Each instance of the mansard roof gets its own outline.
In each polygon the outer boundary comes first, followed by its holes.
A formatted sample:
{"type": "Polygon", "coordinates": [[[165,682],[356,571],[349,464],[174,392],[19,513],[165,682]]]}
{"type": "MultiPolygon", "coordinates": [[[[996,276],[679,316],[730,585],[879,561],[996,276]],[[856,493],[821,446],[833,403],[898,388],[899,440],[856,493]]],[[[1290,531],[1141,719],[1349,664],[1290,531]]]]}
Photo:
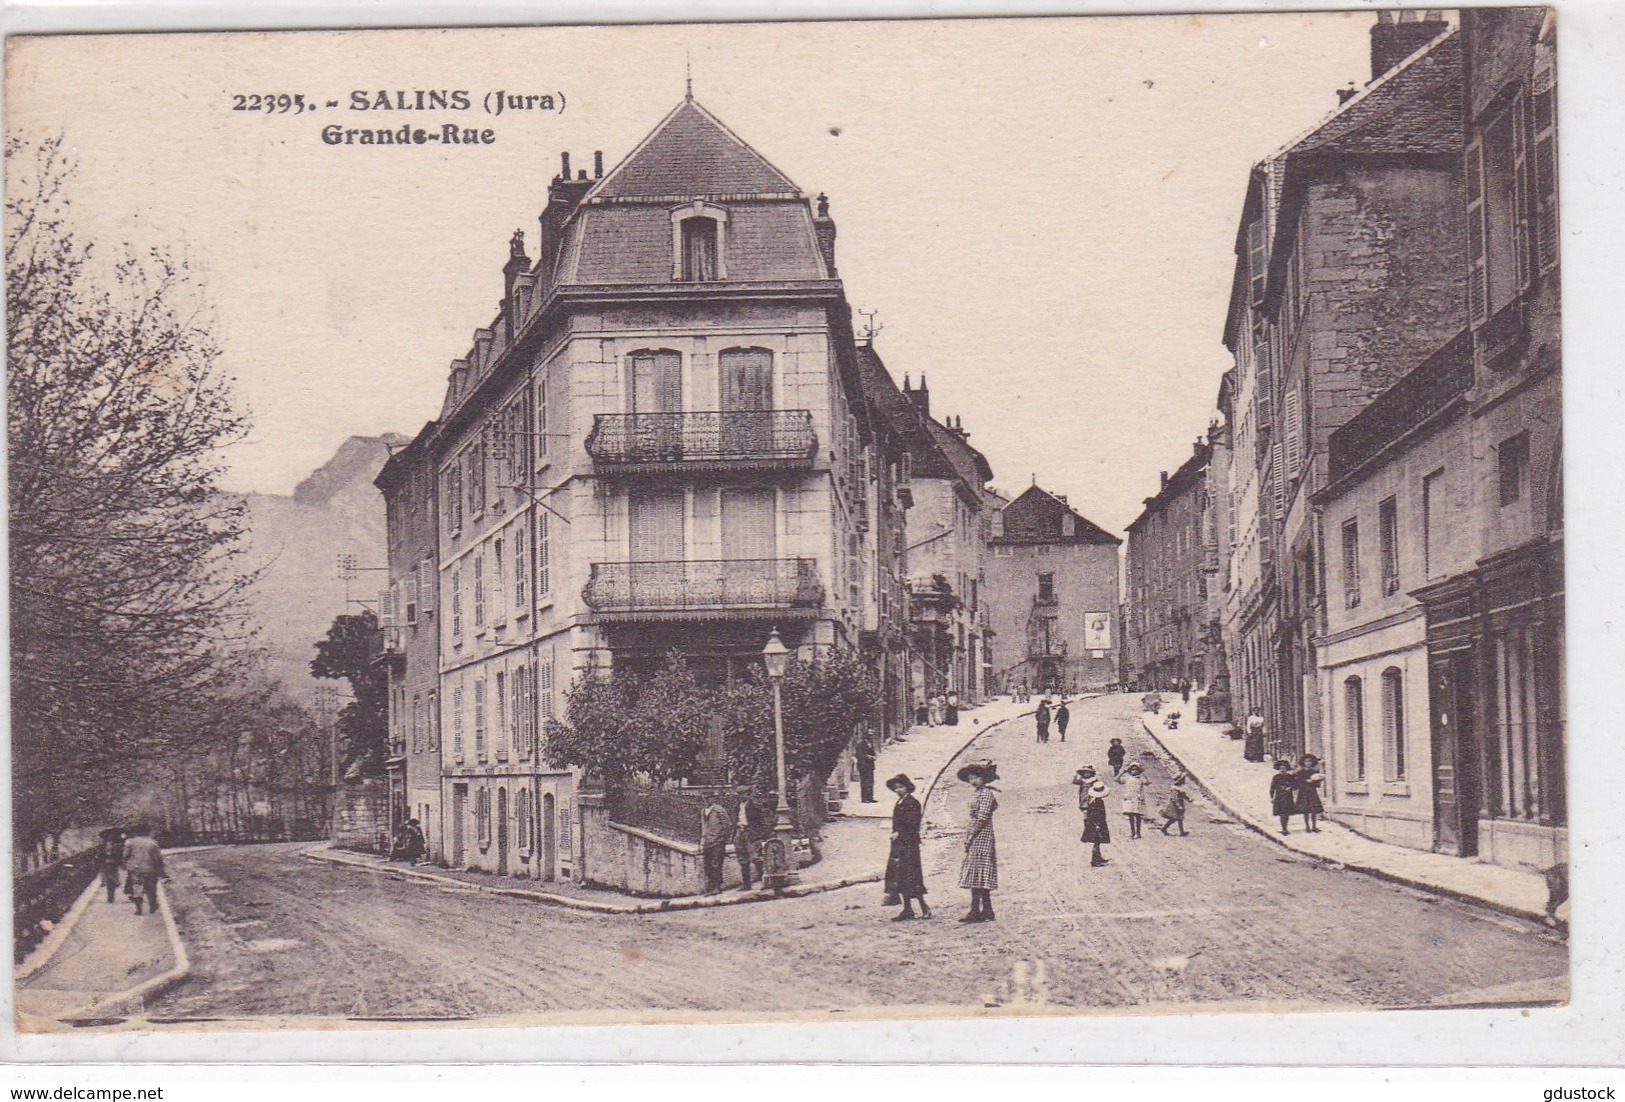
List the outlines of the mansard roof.
{"type": "Polygon", "coordinates": [[[675,107],[638,146],[588,193],[585,203],[633,200],[656,201],[708,198],[722,199],[744,197],[805,199],[796,184],[690,97],[675,107]]]}
{"type": "Polygon", "coordinates": [[[1082,516],[1062,498],[1034,484],[1003,508],[1003,535],[989,540],[993,545],[1066,544],[1118,545],[1123,541],[1082,516]],[[1073,534],[1064,535],[1063,518],[1067,514],[1074,518],[1073,534]]]}

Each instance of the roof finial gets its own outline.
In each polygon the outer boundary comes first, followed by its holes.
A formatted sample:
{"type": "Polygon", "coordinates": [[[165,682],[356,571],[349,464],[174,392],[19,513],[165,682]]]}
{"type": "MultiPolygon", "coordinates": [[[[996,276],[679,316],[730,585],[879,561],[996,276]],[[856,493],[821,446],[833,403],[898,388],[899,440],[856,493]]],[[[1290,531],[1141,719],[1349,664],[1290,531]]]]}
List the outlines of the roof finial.
{"type": "Polygon", "coordinates": [[[689,102],[693,102],[692,77],[692,67],[691,52],[685,48],[685,63],[686,77],[685,86],[685,101],[689,102]]]}

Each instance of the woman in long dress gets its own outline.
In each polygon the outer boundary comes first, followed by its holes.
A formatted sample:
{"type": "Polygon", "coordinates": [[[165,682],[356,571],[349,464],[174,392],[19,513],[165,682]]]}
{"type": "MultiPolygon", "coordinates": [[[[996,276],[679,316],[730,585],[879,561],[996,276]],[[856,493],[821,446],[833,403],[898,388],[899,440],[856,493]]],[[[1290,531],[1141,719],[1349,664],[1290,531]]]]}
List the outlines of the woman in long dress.
{"type": "Polygon", "coordinates": [[[888,898],[901,898],[903,909],[892,921],[912,920],[916,917],[912,904],[917,900],[921,918],[931,918],[931,911],[924,898],[926,891],[923,878],[920,836],[923,808],[914,795],[916,787],[907,774],[899,774],[886,782],[886,787],[898,797],[893,812],[890,851],[885,877],[885,890],[888,898]]]}
{"type": "Polygon", "coordinates": [[[971,891],[971,909],[960,922],[983,922],[996,920],[991,903],[991,892],[998,887],[996,844],[993,819],[998,803],[992,784],[998,777],[996,767],[991,761],[965,765],[957,773],[959,779],[972,785],[975,790],[971,808],[970,828],[965,843],[965,853],[960,874],[960,886],[971,891]]]}

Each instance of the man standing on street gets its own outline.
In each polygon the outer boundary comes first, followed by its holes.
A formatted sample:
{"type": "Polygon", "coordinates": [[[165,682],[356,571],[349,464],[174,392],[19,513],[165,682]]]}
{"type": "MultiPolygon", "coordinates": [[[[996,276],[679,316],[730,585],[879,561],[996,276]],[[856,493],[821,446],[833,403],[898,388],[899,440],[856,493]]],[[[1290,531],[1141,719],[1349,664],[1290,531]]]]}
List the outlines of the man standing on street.
{"type": "Polygon", "coordinates": [[[1067,729],[1070,721],[1070,715],[1066,700],[1063,696],[1054,715],[1054,722],[1059,735],[1059,741],[1065,742],[1067,729]]]}
{"type": "Polygon", "coordinates": [[[877,802],[874,795],[874,782],[876,754],[872,741],[866,731],[858,736],[854,752],[855,760],[859,776],[861,802],[868,804],[877,802]]]}
{"type": "Polygon", "coordinates": [[[702,832],[701,839],[702,857],[705,880],[705,895],[719,894],[723,889],[723,871],[726,855],[726,848],[734,833],[729,814],[718,795],[712,794],[702,814],[702,832]]]}
{"type": "Polygon", "coordinates": [[[137,916],[143,914],[143,899],[153,915],[158,914],[157,884],[160,879],[168,879],[160,848],[144,825],[138,824],[132,828],[131,835],[124,844],[123,863],[127,873],[126,891],[133,900],[137,916]]]}
{"type": "Polygon", "coordinates": [[[1046,744],[1049,740],[1049,733],[1051,714],[1048,698],[1041,700],[1035,714],[1037,733],[1037,742],[1046,744]]]}
{"type": "Polygon", "coordinates": [[[766,835],[769,823],[766,811],[756,802],[751,799],[751,788],[745,784],[736,788],[737,802],[734,826],[734,844],[741,875],[741,890],[749,890],[754,886],[756,869],[760,869],[761,861],[757,847],[766,835]]]}

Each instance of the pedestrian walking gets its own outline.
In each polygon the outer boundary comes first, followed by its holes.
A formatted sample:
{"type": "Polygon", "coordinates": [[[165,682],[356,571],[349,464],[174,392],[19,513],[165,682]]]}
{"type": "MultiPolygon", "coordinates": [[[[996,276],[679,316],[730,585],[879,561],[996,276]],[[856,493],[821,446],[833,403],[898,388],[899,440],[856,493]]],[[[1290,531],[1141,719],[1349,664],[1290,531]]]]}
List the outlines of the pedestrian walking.
{"type": "Polygon", "coordinates": [[[1067,730],[1070,720],[1070,715],[1066,700],[1062,698],[1054,715],[1054,723],[1059,736],[1059,741],[1065,742],[1067,730]]]}
{"type": "Polygon", "coordinates": [[[1096,777],[1087,785],[1080,784],[1079,807],[1084,816],[1084,827],[1080,841],[1092,845],[1091,867],[1100,867],[1110,863],[1102,854],[1101,845],[1111,843],[1105,799],[1110,791],[1102,780],[1096,777]]]}
{"type": "Polygon", "coordinates": [[[930,725],[939,726],[943,724],[946,703],[945,698],[940,692],[930,697],[930,725]]]}
{"type": "Polygon", "coordinates": [[[100,868],[102,884],[105,889],[108,904],[114,903],[122,869],[125,838],[124,830],[119,827],[106,827],[100,833],[100,842],[98,848],[98,860],[100,868]]]}
{"type": "Polygon", "coordinates": [[[422,830],[420,821],[414,817],[407,820],[403,825],[403,837],[402,856],[410,865],[415,865],[423,859],[427,850],[426,839],[422,830]]]}
{"type": "Polygon", "coordinates": [[[1297,799],[1297,810],[1303,817],[1305,830],[1309,832],[1320,832],[1319,820],[1324,811],[1324,805],[1319,790],[1326,780],[1315,755],[1304,755],[1300,768],[1296,771],[1295,778],[1298,786],[1297,799]]]}
{"type": "Polygon", "coordinates": [[[950,691],[947,695],[945,703],[944,724],[948,726],[957,726],[959,722],[959,716],[960,702],[958,692],[950,691]]]}
{"type": "Polygon", "coordinates": [[[1274,765],[1275,771],[1270,782],[1269,791],[1273,813],[1279,818],[1281,825],[1280,832],[1284,835],[1289,834],[1289,818],[1297,811],[1298,781],[1288,761],[1284,759],[1278,759],[1274,765]]]}
{"type": "Polygon", "coordinates": [[[714,895],[722,893],[727,847],[734,834],[732,818],[718,794],[712,794],[702,813],[701,849],[705,883],[704,895],[714,895]]]}
{"type": "Polygon", "coordinates": [[[1048,743],[1051,720],[1051,711],[1048,699],[1042,699],[1035,713],[1037,733],[1037,743],[1048,743]]]}
{"type": "Polygon", "coordinates": [[[900,773],[887,781],[885,786],[898,797],[893,809],[889,856],[885,874],[885,888],[888,898],[901,899],[903,909],[892,921],[912,920],[916,917],[912,903],[918,902],[921,918],[931,918],[931,911],[924,898],[926,891],[923,875],[920,834],[924,810],[914,795],[916,787],[908,775],[900,773]]]}
{"type": "Polygon", "coordinates": [[[1141,765],[1137,762],[1128,765],[1125,770],[1118,778],[1118,783],[1122,789],[1121,797],[1122,809],[1129,822],[1131,840],[1141,838],[1142,823],[1146,810],[1145,782],[1141,765]]]}
{"type": "Polygon", "coordinates": [[[1162,833],[1167,836],[1171,827],[1178,824],[1180,837],[1188,836],[1184,826],[1185,812],[1191,801],[1190,795],[1184,786],[1189,778],[1182,772],[1173,779],[1170,792],[1160,811],[1164,821],[1161,828],[1162,833]]]}
{"type": "Polygon", "coordinates": [[[1182,702],[1187,703],[1189,702],[1192,689],[1192,682],[1188,679],[1180,681],[1180,689],[1182,702]]]}
{"type": "Polygon", "coordinates": [[[960,874],[960,886],[971,891],[971,910],[959,920],[966,923],[994,921],[995,917],[991,902],[991,892],[998,888],[996,842],[993,819],[998,803],[992,783],[998,779],[997,767],[990,760],[963,766],[956,774],[961,781],[971,784],[975,792],[971,805],[970,826],[965,843],[965,853],[960,874]]]}
{"type": "Polygon", "coordinates": [[[752,790],[747,784],[736,787],[736,804],[733,826],[733,843],[741,876],[741,890],[751,890],[756,878],[754,873],[761,870],[760,846],[768,831],[768,813],[759,803],[751,798],[752,790]]]}
{"type": "Polygon", "coordinates": [[[135,824],[123,846],[122,863],[126,871],[125,893],[133,901],[136,915],[142,915],[144,900],[152,914],[158,914],[157,884],[160,879],[168,879],[160,847],[152,837],[144,824],[135,824]]]}
{"type": "Polygon", "coordinates": [[[858,736],[854,751],[854,757],[859,776],[861,803],[875,803],[874,784],[876,753],[873,743],[866,731],[858,736]]]}
{"type": "Polygon", "coordinates": [[[1246,720],[1244,747],[1244,760],[1251,762],[1262,762],[1265,757],[1265,721],[1256,709],[1251,711],[1246,720]]]}
{"type": "Polygon", "coordinates": [[[1126,749],[1121,738],[1111,738],[1107,753],[1108,764],[1112,769],[1115,777],[1120,776],[1123,770],[1124,761],[1126,757],[1126,749]]]}

